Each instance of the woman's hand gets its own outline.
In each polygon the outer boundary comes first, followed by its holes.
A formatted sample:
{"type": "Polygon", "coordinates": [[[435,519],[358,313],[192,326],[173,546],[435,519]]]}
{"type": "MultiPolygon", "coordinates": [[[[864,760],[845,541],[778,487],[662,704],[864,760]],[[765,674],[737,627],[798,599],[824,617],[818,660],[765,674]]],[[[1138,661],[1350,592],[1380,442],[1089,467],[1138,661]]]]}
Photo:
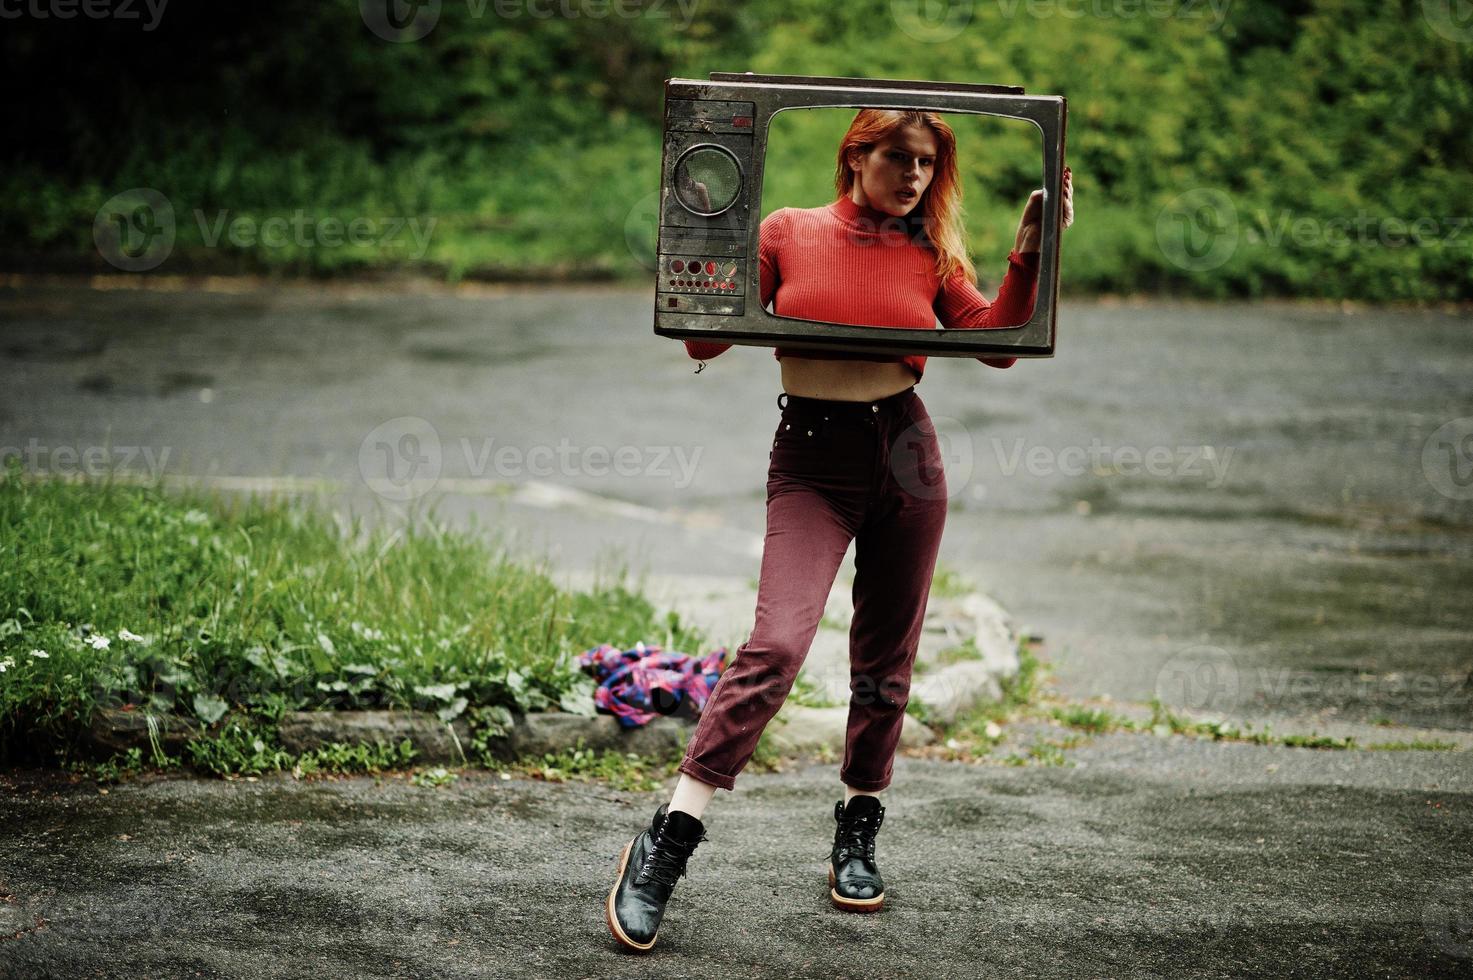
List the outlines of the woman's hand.
{"type": "MultiPolygon", "coordinates": [[[[1027,202],[1019,225],[1015,242],[1015,250],[1021,254],[1037,252],[1041,246],[1041,227],[1044,190],[1034,190],[1027,202]]],[[[1063,171],[1062,191],[1061,226],[1066,229],[1073,223],[1074,215],[1072,195],[1072,171],[1066,164],[1063,171]]]]}

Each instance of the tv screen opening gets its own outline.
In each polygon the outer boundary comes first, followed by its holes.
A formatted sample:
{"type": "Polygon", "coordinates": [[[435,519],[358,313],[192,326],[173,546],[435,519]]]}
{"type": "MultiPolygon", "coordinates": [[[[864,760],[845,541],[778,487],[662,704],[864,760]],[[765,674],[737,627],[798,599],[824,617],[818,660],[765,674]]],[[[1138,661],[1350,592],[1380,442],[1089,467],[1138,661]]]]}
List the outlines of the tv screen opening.
{"type": "Polygon", "coordinates": [[[673,79],[667,82],[665,145],[658,245],[655,332],[661,336],[763,346],[939,356],[1053,356],[1065,105],[1061,96],[1024,96],[1020,88],[947,83],[716,74],[707,82],[673,79]],[[1041,190],[1042,234],[1035,252],[1013,253],[1020,220],[1033,192],[1041,190]]]}

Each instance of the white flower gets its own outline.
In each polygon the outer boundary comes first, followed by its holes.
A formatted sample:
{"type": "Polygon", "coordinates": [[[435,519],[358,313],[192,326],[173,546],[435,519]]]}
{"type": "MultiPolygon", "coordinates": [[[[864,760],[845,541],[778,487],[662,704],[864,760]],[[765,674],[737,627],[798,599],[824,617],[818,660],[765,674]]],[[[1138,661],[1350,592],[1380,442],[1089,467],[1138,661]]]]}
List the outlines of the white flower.
{"type": "Polygon", "coordinates": [[[45,659],[49,657],[49,653],[41,649],[34,649],[29,652],[30,657],[45,659]]]}
{"type": "Polygon", "coordinates": [[[93,649],[100,650],[109,649],[110,641],[105,635],[99,634],[94,634],[86,640],[93,649]]]}
{"type": "Polygon", "coordinates": [[[1002,731],[1001,727],[994,722],[989,721],[984,728],[984,732],[987,738],[992,739],[1000,738],[1002,731]]]}
{"type": "Polygon", "coordinates": [[[3,660],[0,660],[0,673],[4,673],[8,668],[13,667],[15,663],[13,657],[8,657],[3,660]]]}
{"type": "Polygon", "coordinates": [[[144,637],[134,633],[127,629],[121,629],[119,632],[119,637],[121,640],[135,643],[144,642],[144,637]]]}
{"type": "Polygon", "coordinates": [[[385,635],[381,630],[376,629],[364,626],[361,622],[355,621],[350,624],[353,631],[359,638],[375,641],[383,640],[385,635]]]}

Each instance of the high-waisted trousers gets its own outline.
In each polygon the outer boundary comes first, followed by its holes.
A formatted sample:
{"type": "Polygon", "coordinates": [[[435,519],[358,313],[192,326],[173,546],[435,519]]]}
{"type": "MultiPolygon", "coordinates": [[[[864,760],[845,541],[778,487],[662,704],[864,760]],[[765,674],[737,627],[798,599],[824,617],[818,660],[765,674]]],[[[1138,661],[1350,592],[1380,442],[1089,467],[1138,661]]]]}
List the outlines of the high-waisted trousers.
{"type": "Polygon", "coordinates": [[[754,752],[761,733],[789,694],[820,624],[831,589],[851,542],[856,549],[850,632],[850,699],[840,779],[849,787],[874,792],[888,787],[908,700],[911,675],[945,520],[948,498],[939,445],[929,416],[914,387],[870,403],[779,395],[781,414],[774,436],[767,485],[767,516],[754,628],[716,684],[689,741],[678,771],[729,791],[754,752]]]}

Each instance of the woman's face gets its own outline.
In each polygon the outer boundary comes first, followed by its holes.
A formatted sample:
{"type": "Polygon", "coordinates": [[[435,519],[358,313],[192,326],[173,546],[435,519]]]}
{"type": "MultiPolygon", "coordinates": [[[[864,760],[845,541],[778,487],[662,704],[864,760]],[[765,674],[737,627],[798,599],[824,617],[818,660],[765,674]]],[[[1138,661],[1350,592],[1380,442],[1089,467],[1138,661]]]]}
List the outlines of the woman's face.
{"type": "Polygon", "coordinates": [[[904,217],[914,209],[932,180],[938,148],[936,136],[928,126],[914,125],[901,129],[878,143],[867,153],[852,153],[849,165],[856,175],[851,197],[854,202],[897,217],[904,217]]]}

